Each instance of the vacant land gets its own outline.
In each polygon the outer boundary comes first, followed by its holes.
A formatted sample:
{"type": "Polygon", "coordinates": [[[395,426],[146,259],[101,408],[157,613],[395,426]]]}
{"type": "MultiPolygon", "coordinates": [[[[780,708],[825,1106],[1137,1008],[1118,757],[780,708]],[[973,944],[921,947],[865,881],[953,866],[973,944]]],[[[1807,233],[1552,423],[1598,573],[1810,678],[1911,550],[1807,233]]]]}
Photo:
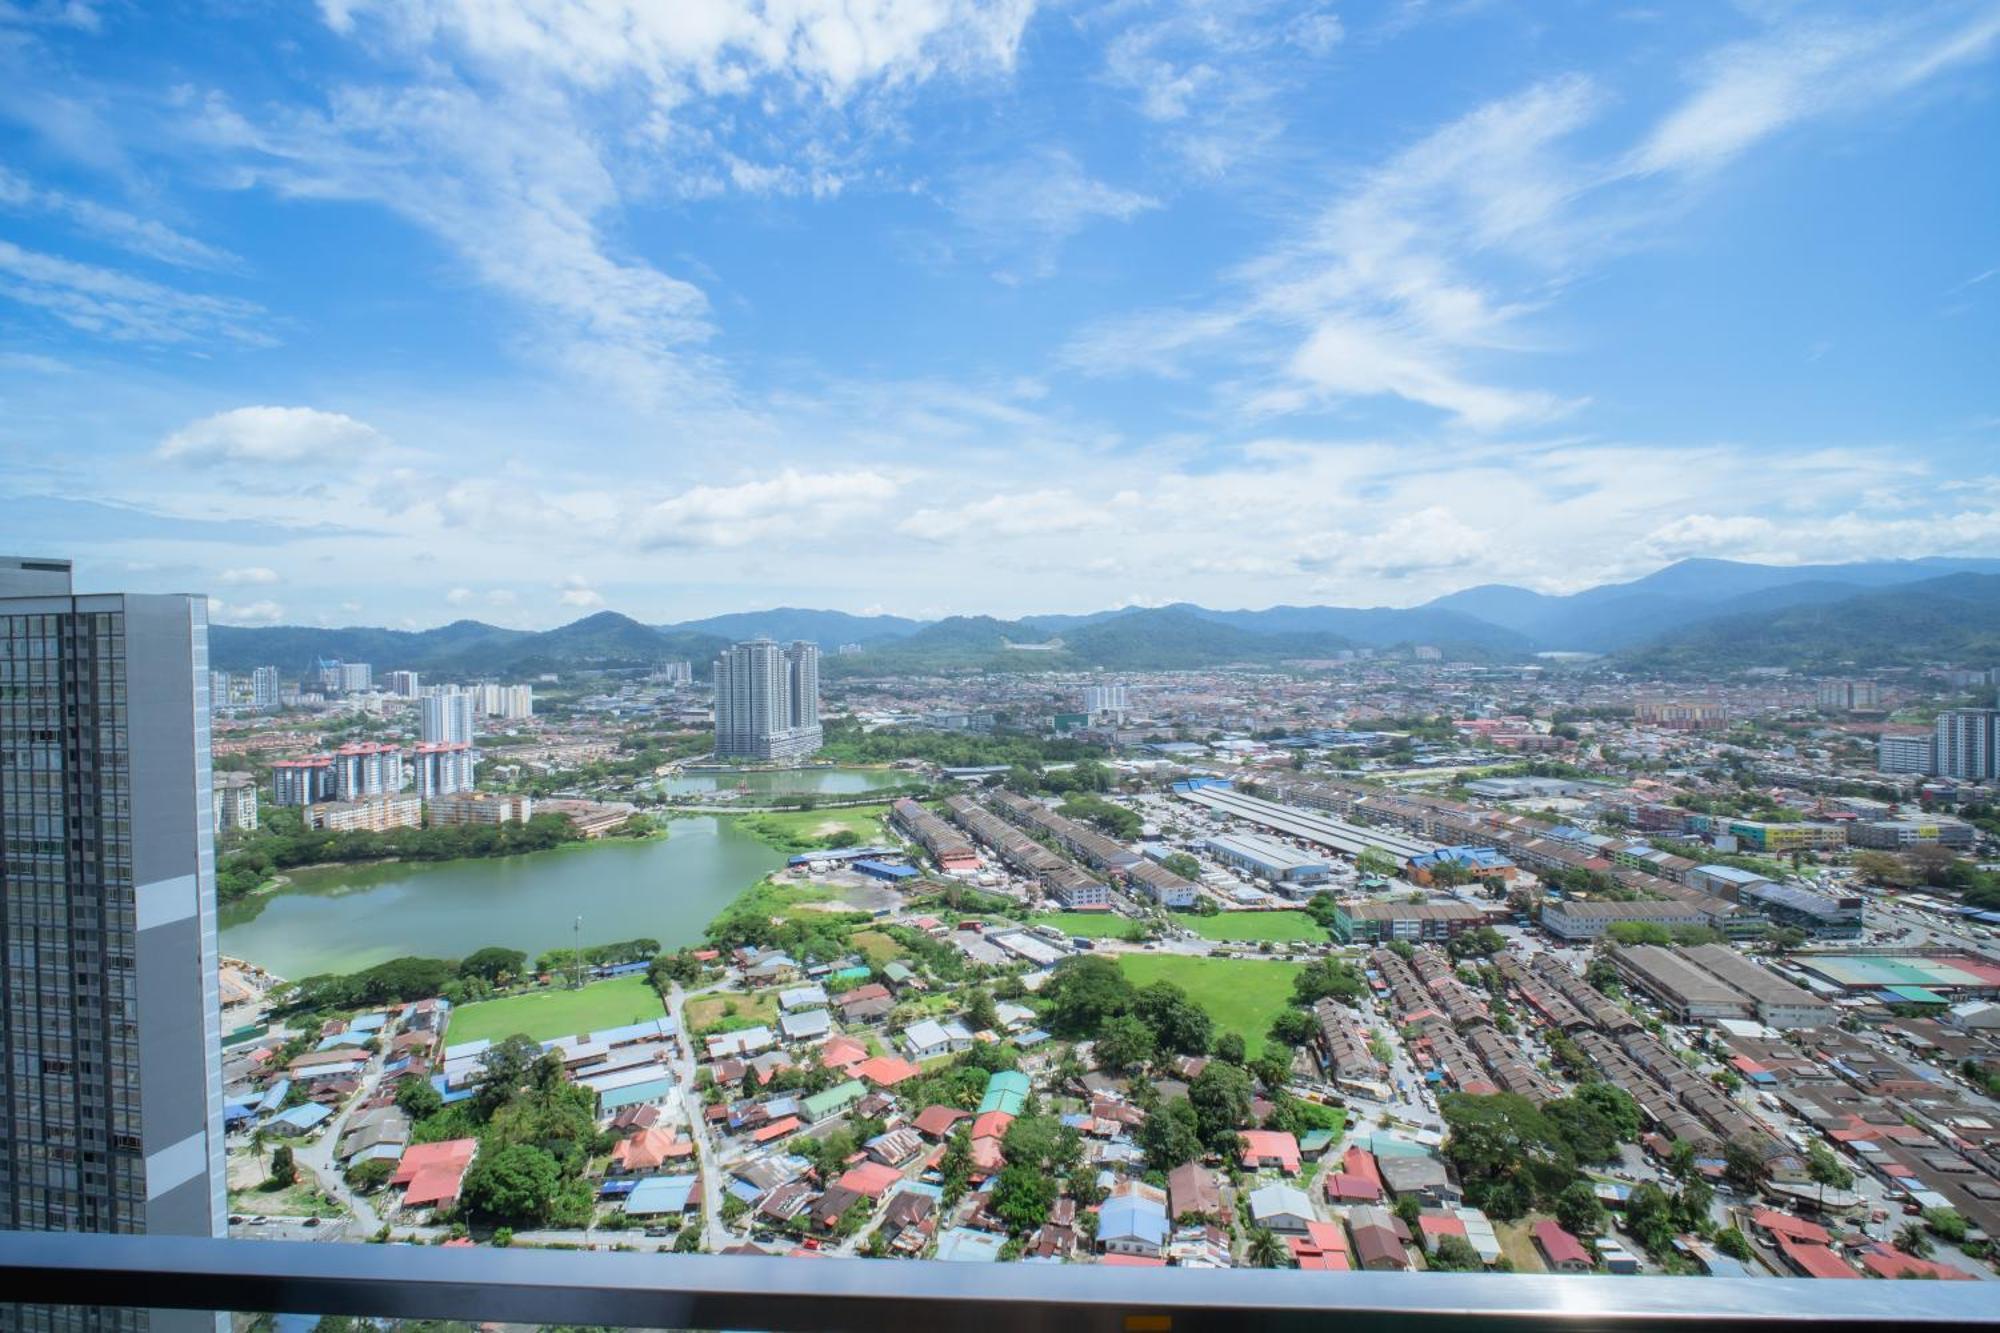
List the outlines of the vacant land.
{"type": "Polygon", "coordinates": [[[861,952],[871,965],[879,966],[903,956],[905,951],[892,937],[880,931],[865,930],[854,933],[849,939],[854,948],[861,952]]]}
{"type": "Polygon", "coordinates": [[[447,1038],[453,1044],[483,1039],[497,1040],[519,1032],[540,1041],[665,1017],[663,1003],[643,975],[630,975],[589,984],[579,989],[552,989],[464,1005],[454,1011],[447,1038]]]}
{"type": "Polygon", "coordinates": [[[742,831],[779,850],[794,854],[836,846],[849,846],[874,843],[883,837],[882,819],[887,809],[887,805],[871,805],[847,808],[747,814],[737,817],[737,825],[742,831]]]}
{"type": "Polygon", "coordinates": [[[1124,954],[1117,963],[1134,984],[1145,985],[1164,978],[1180,986],[1211,1015],[1218,1033],[1235,1032],[1243,1036],[1247,1051],[1252,1057],[1262,1051],[1271,1022],[1293,1003],[1291,984],[1304,965],[1277,961],[1206,958],[1154,954],[1124,954]]]}
{"type": "Polygon", "coordinates": [[[1070,936],[1098,939],[1135,939],[1143,937],[1144,927],[1131,918],[1111,913],[1058,912],[1038,915],[1029,918],[1031,924],[1051,926],[1070,936]]]}
{"type": "Polygon", "coordinates": [[[730,993],[711,995],[689,1000],[683,1010],[690,1033],[701,1033],[713,1028],[739,1029],[764,1024],[775,1024],[779,1016],[777,992],[768,990],[755,996],[730,993]]]}
{"type": "Polygon", "coordinates": [[[1203,938],[1220,941],[1325,942],[1329,937],[1327,931],[1305,912],[1292,909],[1254,912],[1228,912],[1213,916],[1180,916],[1176,921],[1203,938]]]}

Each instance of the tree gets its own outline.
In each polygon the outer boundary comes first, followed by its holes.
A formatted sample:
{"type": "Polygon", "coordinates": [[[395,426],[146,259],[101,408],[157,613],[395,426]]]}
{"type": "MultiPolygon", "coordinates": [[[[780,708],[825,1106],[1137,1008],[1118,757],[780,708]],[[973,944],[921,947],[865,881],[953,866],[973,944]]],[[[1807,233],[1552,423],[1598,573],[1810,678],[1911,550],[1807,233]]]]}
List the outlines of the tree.
{"type": "Polygon", "coordinates": [[[1724,1144],[1725,1176],[1733,1185],[1747,1193],[1753,1193],[1759,1189],[1768,1175],[1768,1168],[1761,1145],[1747,1136],[1735,1136],[1724,1144]]]}
{"type": "Polygon", "coordinates": [[[1100,1069],[1115,1072],[1141,1067],[1151,1060],[1154,1054],[1154,1035],[1138,1018],[1128,1015],[1120,1015],[1104,1021],[1093,1047],[1093,1053],[1100,1069]]]}
{"type": "Polygon", "coordinates": [[[1237,1066],[1212,1060],[1190,1084],[1188,1099],[1195,1113],[1200,1139],[1209,1150],[1227,1153],[1235,1147],[1239,1131],[1251,1123],[1252,1090],[1248,1074],[1237,1066]]]}
{"type": "Polygon", "coordinates": [[[1850,1189],[1854,1182],[1853,1173],[1841,1163],[1823,1141],[1815,1139],[1808,1145],[1807,1171],[1809,1179],[1819,1186],[1819,1204],[1823,1212],[1825,1190],[1830,1186],[1837,1190],[1850,1189]]]}
{"type": "Polygon", "coordinates": [[[425,1119],[441,1110],[444,1104],[442,1095],[427,1077],[404,1078],[396,1093],[395,1103],[409,1118],[413,1124],[425,1119]]]}
{"type": "Polygon", "coordinates": [[[1894,1238],[1894,1244],[1897,1249],[1916,1258],[1928,1258],[1933,1252],[1933,1245],[1923,1227],[1916,1222],[1903,1224],[1894,1238]]]}
{"type": "Polygon", "coordinates": [[[1137,1137],[1149,1170],[1164,1173],[1199,1157],[1203,1151],[1199,1117],[1187,1098],[1175,1098],[1154,1112],[1139,1126],[1137,1137]]]}
{"type": "Polygon", "coordinates": [[[939,1164],[943,1180],[943,1203],[948,1208],[957,1203],[969,1186],[972,1169],[969,1126],[961,1124],[951,1136],[939,1164]]]}
{"type": "Polygon", "coordinates": [[[1428,1260],[1429,1268],[1434,1271],[1484,1271],[1484,1261],[1466,1238],[1456,1235],[1447,1234],[1439,1238],[1428,1260]]]}
{"type": "Polygon", "coordinates": [[[1166,869],[1191,882],[1200,882],[1203,872],[1200,862],[1193,856],[1184,852],[1174,852],[1162,858],[1160,864],[1166,869]]]}
{"type": "Polygon", "coordinates": [[[513,1034],[493,1044],[479,1056],[483,1074],[473,1102],[479,1119],[487,1119],[514,1097],[543,1053],[541,1045],[524,1034],[513,1034]]]}
{"type": "Polygon", "coordinates": [[[1491,926],[1480,926],[1451,938],[1447,943],[1447,951],[1453,959],[1462,959],[1491,956],[1505,949],[1505,939],[1491,926]]]}
{"type": "Polygon", "coordinates": [[[1044,1224],[1057,1196],[1058,1181],[1035,1166],[1010,1162],[1001,1172],[994,1185],[989,1203],[990,1210],[1017,1236],[1044,1224]]]}
{"type": "Polygon", "coordinates": [[[1132,1000],[1131,1013],[1151,1029],[1158,1050],[1190,1055],[1205,1054],[1211,1046],[1214,1025],[1208,1013],[1191,999],[1182,987],[1170,981],[1161,980],[1138,990],[1132,1000]]]}
{"type": "Polygon", "coordinates": [[[1290,1048],[1271,1045],[1264,1050],[1251,1065],[1251,1071],[1266,1090],[1274,1095],[1281,1093],[1289,1083],[1294,1052],[1290,1048]]]}
{"type": "Polygon", "coordinates": [[[969,990],[961,1014],[968,1028],[975,1032],[998,1030],[1000,1023],[995,1003],[989,992],[982,988],[975,987],[969,990]]]}
{"type": "Polygon", "coordinates": [[[1727,1227],[1718,1232],[1715,1238],[1716,1247],[1724,1254],[1741,1262],[1750,1263],[1754,1258],[1754,1250],[1747,1237],[1742,1231],[1734,1227],[1727,1227]]]}
{"type": "Polygon", "coordinates": [[[383,1158],[372,1158],[351,1165],[345,1173],[345,1178],[350,1187],[360,1192],[367,1193],[381,1188],[394,1173],[396,1166],[394,1161],[383,1158]]]}
{"type": "Polygon", "coordinates": [[[1277,1268],[1286,1266],[1289,1255],[1288,1249],[1275,1233],[1266,1227],[1252,1227],[1246,1248],[1246,1256],[1254,1266],[1262,1268],[1277,1268]]]}
{"type": "Polygon", "coordinates": [[[1671,1199],[1653,1182],[1644,1182],[1634,1188],[1627,1200],[1625,1228],[1650,1253],[1663,1252],[1670,1248],[1676,1230],[1671,1199]]]}
{"type": "Polygon", "coordinates": [[[1281,1012],[1273,1022],[1268,1035],[1272,1042],[1288,1047],[1301,1047],[1312,1041],[1317,1032],[1317,1025],[1312,1015],[1304,1010],[1293,1008],[1281,1012]]]}
{"type": "Polygon", "coordinates": [[[1366,990],[1365,980],[1351,965],[1331,957],[1323,957],[1307,964],[1294,978],[1293,990],[1296,1003],[1308,1007],[1323,998],[1332,998],[1345,1002],[1357,1000],[1366,990]]]}
{"type": "Polygon", "coordinates": [[[1602,1232],[1606,1221],[1605,1210],[1596,1197],[1592,1186],[1588,1181],[1578,1180],[1565,1188],[1557,1197],[1554,1210],[1556,1219],[1564,1229],[1580,1237],[1588,1237],[1602,1232]]]}
{"type": "Polygon", "coordinates": [[[298,1175],[294,1151],[290,1145],[280,1144],[272,1151],[268,1178],[273,1185],[279,1187],[286,1187],[295,1183],[298,1175]]]}
{"type": "Polygon", "coordinates": [[[1414,1232],[1418,1228],[1421,1215],[1421,1203],[1414,1194],[1404,1194],[1395,1199],[1392,1210],[1403,1223],[1414,1232]]]}
{"type": "Polygon", "coordinates": [[[503,980],[524,975],[527,959],[525,952],[496,946],[490,946],[478,950],[461,961],[458,968],[459,975],[478,977],[490,983],[498,983],[503,980]]]}
{"type": "Polygon", "coordinates": [[[1215,1046],[1215,1056],[1217,1060],[1230,1064],[1240,1066],[1244,1064],[1246,1059],[1246,1045],[1241,1033],[1229,1032],[1221,1035],[1217,1040],[1215,1046]]]}
{"type": "Polygon", "coordinates": [[[562,1170],[555,1157],[540,1147],[518,1143],[478,1155],[465,1176],[461,1190],[462,1199],[472,1214],[517,1225],[539,1226],[549,1220],[563,1183],[562,1170]]]}
{"type": "Polygon", "coordinates": [[[1107,1018],[1127,1012],[1134,998],[1134,988],[1113,960],[1097,954],[1078,954],[1062,960],[1051,973],[1040,994],[1052,1003],[1048,1017],[1052,1030],[1066,1036],[1090,1035],[1099,1031],[1107,1018]]]}

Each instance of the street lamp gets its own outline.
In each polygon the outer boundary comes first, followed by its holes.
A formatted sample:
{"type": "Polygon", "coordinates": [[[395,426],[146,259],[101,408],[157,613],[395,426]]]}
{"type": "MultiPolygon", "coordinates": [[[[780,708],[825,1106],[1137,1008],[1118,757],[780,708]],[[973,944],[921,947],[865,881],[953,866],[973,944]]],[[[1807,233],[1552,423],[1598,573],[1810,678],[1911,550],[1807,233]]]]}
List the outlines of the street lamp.
{"type": "Polygon", "coordinates": [[[582,983],[581,978],[582,959],[580,945],[580,930],[582,918],[579,914],[573,920],[573,988],[580,988],[582,983]]]}

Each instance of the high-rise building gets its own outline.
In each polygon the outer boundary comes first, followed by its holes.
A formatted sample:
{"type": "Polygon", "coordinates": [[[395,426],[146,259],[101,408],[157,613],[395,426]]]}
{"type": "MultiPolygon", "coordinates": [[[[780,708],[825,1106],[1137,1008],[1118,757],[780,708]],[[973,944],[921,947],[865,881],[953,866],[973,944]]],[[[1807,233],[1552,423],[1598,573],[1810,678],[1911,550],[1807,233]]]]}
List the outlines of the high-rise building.
{"type": "Polygon", "coordinates": [[[322,754],[296,759],[274,761],[272,765],[272,804],[279,807],[294,808],[333,799],[335,788],[333,756],[322,754]]]}
{"type": "Polygon", "coordinates": [[[373,687],[372,664],[343,662],[340,671],[340,690],[349,693],[368,693],[373,687]]]}
{"type": "Polygon", "coordinates": [[[1877,771],[1887,774],[1928,774],[1935,771],[1935,736],[1926,734],[1912,735],[1883,734],[1877,738],[1877,771]]]}
{"type": "Polygon", "coordinates": [[[440,688],[425,696],[422,704],[421,741],[431,744],[470,743],[476,739],[476,703],[473,694],[453,688],[440,688]]]}
{"type": "Polygon", "coordinates": [[[688,660],[683,659],[662,662],[654,678],[671,686],[683,686],[691,684],[693,680],[692,665],[688,660]]]}
{"type": "Polygon", "coordinates": [[[412,699],[420,697],[421,692],[419,672],[404,670],[398,670],[385,674],[385,685],[388,692],[398,697],[412,699]]]}
{"type": "Polygon", "coordinates": [[[259,710],[277,709],[281,704],[281,688],[278,670],[275,666],[262,666],[254,669],[252,677],[252,706],[259,710]]]}
{"type": "Polygon", "coordinates": [[[1971,781],[1981,781],[2000,776],[2000,710],[1988,708],[1946,710],[1939,713],[1935,723],[1935,771],[1940,776],[1971,781]]]}
{"type": "Polygon", "coordinates": [[[1880,690],[1876,681],[1864,680],[1832,680],[1819,682],[1816,699],[1821,710],[1832,712],[1874,711],[1880,708],[1880,690]]]}
{"type": "Polygon", "coordinates": [[[470,743],[462,742],[427,742],[417,745],[412,754],[416,794],[427,801],[436,796],[470,792],[474,787],[477,756],[470,743]]]}
{"type": "MultiPolygon", "coordinates": [[[[0,558],[0,943],[5,956],[0,1012],[0,1228],[222,1236],[226,1223],[209,734],[207,602],[196,595],[74,594],[68,561],[0,558]]],[[[179,1320],[156,1315],[154,1329],[179,1320]]]]}
{"type": "Polygon", "coordinates": [[[228,831],[248,831],[258,828],[257,789],[252,775],[244,772],[214,773],[212,829],[218,834],[228,831]]]}
{"type": "Polygon", "coordinates": [[[343,663],[338,659],[317,659],[309,678],[309,683],[315,684],[322,693],[337,693],[341,688],[343,677],[343,663]]]}
{"type": "Polygon", "coordinates": [[[209,671],[209,694],[211,711],[217,713],[225,711],[231,707],[233,681],[230,673],[219,671],[209,671]]]}
{"type": "Polygon", "coordinates": [[[1110,715],[1121,721],[1128,710],[1127,687],[1123,684],[1087,686],[1083,691],[1082,711],[1093,717],[1110,715]]]}
{"type": "Polygon", "coordinates": [[[819,648],[806,640],[783,646],[766,638],[731,645],[714,663],[716,748],[718,757],[788,760],[800,758],[819,750],[823,738],[818,709],[819,685],[819,648]]]}
{"type": "Polygon", "coordinates": [[[342,746],[332,754],[334,799],[347,802],[394,794],[400,791],[404,783],[402,750],[400,745],[371,742],[354,742],[342,746]]]}

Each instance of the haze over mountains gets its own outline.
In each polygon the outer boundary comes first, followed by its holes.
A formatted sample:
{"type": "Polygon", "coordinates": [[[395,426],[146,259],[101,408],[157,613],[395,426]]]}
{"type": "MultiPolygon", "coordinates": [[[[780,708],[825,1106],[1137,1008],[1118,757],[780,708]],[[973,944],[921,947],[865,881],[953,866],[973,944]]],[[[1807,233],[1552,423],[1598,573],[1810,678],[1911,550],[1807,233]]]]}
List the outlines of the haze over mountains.
{"type": "Polygon", "coordinates": [[[1774,566],[1709,559],[1687,559],[1638,580],[1556,597],[1506,585],[1478,585],[1411,608],[1275,606],[1260,610],[1218,610],[1189,604],[1004,620],[964,615],[928,623],[896,616],[777,607],[651,627],[609,610],[549,631],[514,630],[467,620],[425,631],[214,626],[210,653],[217,669],[238,670],[273,663],[294,671],[321,657],[461,675],[532,673],[585,664],[642,665],[685,656],[700,669],[727,642],[757,636],[818,641],[830,654],[842,644],[860,644],[862,653],[826,659],[830,674],[959,669],[1182,669],[1320,658],[1351,648],[1395,649],[1425,643],[1455,658],[1505,660],[1545,651],[1611,653],[1642,667],[1691,670],[1741,666],[1886,665],[1939,658],[2000,657],[2000,559],[1932,557],[1838,565],[1774,566]]]}

